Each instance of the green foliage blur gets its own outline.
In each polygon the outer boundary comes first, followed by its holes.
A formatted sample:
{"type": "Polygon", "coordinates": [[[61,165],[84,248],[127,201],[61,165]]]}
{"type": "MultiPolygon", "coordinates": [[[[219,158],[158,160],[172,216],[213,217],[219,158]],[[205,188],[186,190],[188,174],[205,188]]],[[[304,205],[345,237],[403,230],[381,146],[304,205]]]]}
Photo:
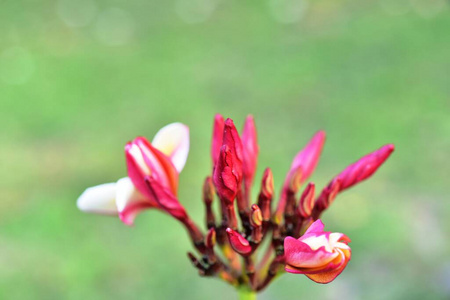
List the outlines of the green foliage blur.
{"type": "Polygon", "coordinates": [[[233,119],[240,128],[248,112],[255,116],[259,134],[260,153],[257,183],[266,165],[273,167],[277,191],[294,155],[318,129],[325,129],[328,137],[321,161],[312,179],[320,188],[346,166],[365,154],[387,143],[396,144],[396,152],[373,178],[340,195],[323,218],[327,230],[346,233],[352,240],[353,257],[346,270],[330,285],[318,285],[301,275],[285,274],[260,295],[258,299],[448,299],[450,295],[450,205],[448,201],[450,138],[450,10],[446,0],[264,0],[260,1],[210,0],[127,1],[121,0],[67,0],[43,1],[18,0],[0,2],[0,153],[2,169],[0,180],[0,299],[235,299],[235,291],[220,280],[200,278],[185,256],[192,248],[182,226],[158,211],[146,211],[137,218],[135,227],[129,229],[116,218],[81,213],[76,206],[76,199],[87,187],[116,180],[126,175],[123,145],[138,134],[151,138],[159,128],[176,120],[187,124],[191,131],[191,147],[189,159],[180,179],[180,199],[197,221],[202,224],[201,183],[211,170],[209,150],[213,116],[218,112],[233,119]]]}

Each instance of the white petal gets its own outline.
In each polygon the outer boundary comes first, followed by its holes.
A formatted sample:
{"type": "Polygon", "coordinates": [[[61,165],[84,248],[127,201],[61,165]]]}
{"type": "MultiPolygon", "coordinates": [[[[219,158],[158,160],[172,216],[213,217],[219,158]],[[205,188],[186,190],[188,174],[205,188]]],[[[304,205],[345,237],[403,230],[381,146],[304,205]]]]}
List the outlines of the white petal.
{"type": "Polygon", "coordinates": [[[309,245],[312,250],[316,250],[322,247],[325,247],[325,251],[332,252],[333,250],[328,239],[327,238],[325,234],[322,234],[317,236],[314,235],[301,239],[302,242],[307,244],[308,245],[309,245]]]}
{"type": "Polygon", "coordinates": [[[117,209],[115,201],[116,197],[116,183],[107,183],[104,184],[88,188],[84,191],[77,201],[77,205],[80,210],[86,212],[104,214],[117,215],[117,209]]]}
{"type": "Polygon", "coordinates": [[[123,212],[126,208],[135,203],[148,202],[147,198],[142,194],[136,188],[129,177],[121,178],[117,183],[116,202],[117,208],[119,212],[123,212]]]}
{"type": "Polygon", "coordinates": [[[117,183],[116,202],[117,206],[121,220],[128,225],[132,225],[137,214],[144,209],[152,207],[150,200],[140,193],[134,185],[129,177],[121,178],[117,183]]]}
{"type": "Polygon", "coordinates": [[[153,139],[152,144],[153,146],[171,158],[172,162],[176,168],[178,172],[181,172],[186,162],[189,150],[189,128],[185,125],[181,123],[172,123],[160,129],[153,139]]]}

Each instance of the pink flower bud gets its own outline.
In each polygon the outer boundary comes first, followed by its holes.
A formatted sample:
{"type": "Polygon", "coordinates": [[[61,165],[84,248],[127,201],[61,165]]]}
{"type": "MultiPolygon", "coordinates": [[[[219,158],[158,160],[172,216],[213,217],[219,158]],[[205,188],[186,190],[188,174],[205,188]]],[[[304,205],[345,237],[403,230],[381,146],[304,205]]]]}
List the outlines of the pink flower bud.
{"type": "Polygon", "coordinates": [[[282,194],[273,218],[274,222],[279,223],[285,210],[288,199],[288,193],[296,192],[302,183],[307,180],[314,170],[317,165],[325,140],[325,131],[319,131],[299,153],[295,157],[292,163],[291,168],[286,177],[283,187],[282,194]]]}
{"type": "Polygon", "coordinates": [[[378,168],[383,164],[395,149],[394,145],[388,144],[373,152],[368,154],[349,166],[337,176],[341,180],[341,184],[340,191],[344,190],[368,178],[375,173],[378,168]]]}
{"type": "Polygon", "coordinates": [[[256,170],[259,148],[257,141],[257,134],[253,116],[249,115],[246,119],[243,130],[242,135],[242,142],[244,154],[243,173],[245,179],[245,183],[249,188],[253,181],[254,175],[256,170]]]}
{"type": "Polygon", "coordinates": [[[315,187],[314,183],[309,183],[301,196],[298,207],[298,212],[301,217],[306,218],[310,216],[314,207],[315,202],[314,195],[315,191],[315,187]]]}
{"type": "Polygon", "coordinates": [[[211,149],[211,153],[213,164],[213,166],[215,166],[219,157],[220,149],[222,145],[223,139],[223,135],[224,127],[225,123],[222,115],[218,114],[216,114],[214,119],[213,132],[212,142],[211,149]]]}
{"type": "Polygon", "coordinates": [[[326,136],[324,131],[318,131],[309,142],[295,157],[291,165],[291,169],[286,178],[286,184],[291,181],[290,177],[292,176],[301,168],[302,172],[301,183],[307,180],[313,172],[317,165],[324,145],[326,136]]]}
{"type": "Polygon", "coordinates": [[[235,251],[242,255],[247,255],[251,253],[252,249],[249,242],[240,234],[234,230],[230,228],[227,228],[226,230],[230,244],[235,251]]]}
{"type": "Polygon", "coordinates": [[[327,208],[332,202],[337,194],[342,191],[349,188],[358,183],[370,177],[387,159],[394,150],[394,145],[388,144],[373,152],[361,158],[356,162],[347,167],[347,168],[334,178],[322,192],[317,201],[314,215],[316,219],[323,210],[327,208]]]}
{"type": "Polygon", "coordinates": [[[299,274],[304,274],[313,281],[320,283],[328,283],[334,280],[345,268],[351,257],[351,250],[348,244],[350,240],[346,235],[339,233],[323,232],[324,226],[321,220],[317,220],[310,226],[303,236],[298,239],[291,237],[286,237],[284,241],[285,263],[285,270],[290,273],[299,274]]]}

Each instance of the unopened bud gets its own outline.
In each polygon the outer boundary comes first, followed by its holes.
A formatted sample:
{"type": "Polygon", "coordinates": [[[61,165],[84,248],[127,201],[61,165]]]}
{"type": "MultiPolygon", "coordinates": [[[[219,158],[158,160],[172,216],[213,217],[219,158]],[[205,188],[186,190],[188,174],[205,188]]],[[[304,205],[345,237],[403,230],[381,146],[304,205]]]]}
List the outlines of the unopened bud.
{"type": "Polygon", "coordinates": [[[226,205],[233,205],[236,196],[241,182],[241,176],[237,176],[235,170],[235,166],[236,160],[235,155],[232,151],[227,145],[223,145],[221,148],[219,157],[214,171],[213,182],[221,201],[226,205]]]}
{"type": "Polygon", "coordinates": [[[251,208],[252,209],[250,221],[252,227],[258,227],[262,225],[263,217],[262,219],[262,214],[260,209],[257,204],[253,204],[251,208]]]}
{"type": "Polygon", "coordinates": [[[224,119],[222,115],[218,114],[216,114],[214,120],[213,132],[211,150],[211,154],[213,163],[213,167],[216,164],[219,156],[220,151],[220,147],[222,146],[223,137],[224,123],[224,119]]]}
{"type": "Polygon", "coordinates": [[[257,136],[256,129],[254,121],[253,116],[249,115],[245,121],[244,128],[242,132],[242,141],[244,158],[243,165],[243,177],[244,175],[246,186],[250,187],[253,181],[254,175],[256,170],[259,147],[257,141],[257,136]]]}
{"type": "Polygon", "coordinates": [[[215,191],[213,183],[212,178],[208,176],[205,180],[204,182],[203,189],[203,199],[206,205],[207,203],[208,205],[212,203],[214,199],[214,195],[215,191]]]}
{"type": "Polygon", "coordinates": [[[270,168],[267,168],[264,172],[262,181],[260,195],[259,193],[258,205],[261,211],[262,216],[264,221],[269,221],[271,216],[271,204],[273,196],[274,188],[273,176],[272,172],[270,168]]]}
{"type": "Polygon", "coordinates": [[[215,246],[216,242],[216,232],[214,228],[210,228],[205,238],[205,243],[206,247],[211,248],[213,248],[215,246]]]}
{"type": "Polygon", "coordinates": [[[261,193],[265,198],[270,199],[273,197],[274,189],[273,173],[272,172],[270,168],[266,168],[264,172],[261,187],[261,193]]]}
{"type": "Polygon", "coordinates": [[[240,234],[234,230],[230,228],[227,228],[226,230],[231,247],[237,252],[242,255],[247,255],[251,253],[252,249],[249,242],[240,234]]]}
{"type": "Polygon", "coordinates": [[[299,202],[298,209],[298,213],[304,218],[306,218],[310,216],[314,207],[315,202],[314,200],[315,188],[315,184],[313,183],[309,183],[302,194],[299,202]]]}
{"type": "Polygon", "coordinates": [[[303,175],[302,167],[299,167],[290,171],[292,172],[289,174],[289,178],[288,189],[291,193],[296,194],[298,191],[301,185],[302,181],[302,173],[303,175]]]}
{"type": "Polygon", "coordinates": [[[340,190],[341,185],[341,181],[338,177],[337,179],[333,180],[322,192],[318,200],[317,201],[318,209],[322,211],[329,207],[329,206],[334,200],[340,190]]]}

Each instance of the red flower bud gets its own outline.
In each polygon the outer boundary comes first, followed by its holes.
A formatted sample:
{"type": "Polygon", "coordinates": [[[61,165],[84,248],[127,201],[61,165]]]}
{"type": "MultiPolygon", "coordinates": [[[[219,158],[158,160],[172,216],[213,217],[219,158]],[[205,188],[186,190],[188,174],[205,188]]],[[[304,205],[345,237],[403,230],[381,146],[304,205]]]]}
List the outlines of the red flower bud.
{"type": "Polygon", "coordinates": [[[223,116],[219,114],[216,114],[214,119],[213,132],[211,150],[212,162],[213,160],[213,166],[215,166],[219,157],[220,149],[222,145],[223,140],[224,122],[223,116]]]}
{"type": "Polygon", "coordinates": [[[222,201],[224,201],[225,205],[229,205],[233,203],[236,196],[240,188],[242,180],[242,164],[243,158],[242,143],[235,127],[231,119],[226,119],[223,134],[223,144],[220,149],[220,153],[214,170],[213,180],[217,193],[222,201]]]}
{"type": "Polygon", "coordinates": [[[214,172],[213,180],[217,193],[222,201],[227,205],[233,204],[235,198],[240,185],[240,176],[237,174],[235,166],[236,166],[236,155],[232,151],[226,144],[221,147],[220,155],[216,166],[214,172]]]}
{"type": "Polygon", "coordinates": [[[237,131],[232,119],[228,118],[225,122],[223,134],[223,145],[227,145],[231,150],[234,155],[235,159],[235,169],[238,176],[242,179],[242,168],[244,159],[242,142],[237,131]]]}
{"type": "Polygon", "coordinates": [[[324,188],[321,194],[317,200],[314,208],[314,212],[313,215],[314,219],[316,219],[320,216],[316,213],[319,213],[328,208],[334,200],[340,190],[341,184],[341,182],[339,178],[335,178],[326,188],[324,188]]]}
{"type": "Polygon", "coordinates": [[[340,191],[344,190],[366,179],[376,172],[377,169],[384,163],[394,150],[394,145],[388,144],[373,152],[368,154],[349,166],[336,177],[341,180],[341,184],[340,191]]]}
{"type": "Polygon", "coordinates": [[[338,193],[353,186],[354,185],[368,178],[384,163],[394,150],[394,145],[388,144],[373,152],[368,154],[349,166],[332,180],[327,187],[323,190],[318,199],[313,214],[315,218],[319,217],[320,213],[330,205],[338,193]]]}
{"type": "Polygon", "coordinates": [[[298,207],[298,212],[301,217],[306,218],[310,216],[314,207],[315,202],[314,195],[315,191],[315,187],[314,183],[309,183],[301,196],[298,207]]]}
{"type": "Polygon", "coordinates": [[[216,242],[216,232],[214,228],[210,228],[205,238],[205,243],[206,247],[211,248],[213,248],[215,246],[216,242]]]}
{"type": "Polygon", "coordinates": [[[211,177],[207,177],[204,182],[203,189],[203,199],[205,203],[205,204],[209,205],[213,202],[214,198],[214,194],[215,192],[213,183],[211,177]]]}
{"type": "Polygon", "coordinates": [[[245,183],[249,188],[253,181],[254,175],[256,170],[259,148],[257,141],[257,136],[256,129],[254,121],[253,116],[249,115],[246,119],[243,130],[242,135],[242,142],[244,154],[243,169],[243,174],[245,179],[245,183]]]}
{"type": "Polygon", "coordinates": [[[287,188],[291,193],[296,194],[300,188],[302,182],[303,176],[302,167],[298,167],[297,169],[293,169],[292,168],[289,180],[290,179],[287,185],[287,188]]]}
{"type": "Polygon", "coordinates": [[[249,242],[240,234],[234,230],[230,228],[227,228],[226,230],[230,244],[235,251],[242,255],[247,255],[251,253],[252,249],[249,242]]]}
{"type": "Polygon", "coordinates": [[[262,225],[263,217],[262,219],[262,214],[260,209],[257,204],[253,204],[251,208],[252,209],[250,221],[252,227],[258,227],[262,225]]]}
{"type": "Polygon", "coordinates": [[[273,174],[270,168],[266,168],[263,174],[261,188],[261,194],[266,198],[270,199],[273,197],[274,189],[274,185],[273,174]]]}
{"type": "Polygon", "coordinates": [[[273,174],[270,168],[267,168],[264,172],[262,181],[261,186],[261,190],[259,196],[258,202],[258,206],[260,207],[263,218],[264,221],[268,221],[270,220],[271,212],[271,204],[273,196],[274,188],[273,174]]]}

